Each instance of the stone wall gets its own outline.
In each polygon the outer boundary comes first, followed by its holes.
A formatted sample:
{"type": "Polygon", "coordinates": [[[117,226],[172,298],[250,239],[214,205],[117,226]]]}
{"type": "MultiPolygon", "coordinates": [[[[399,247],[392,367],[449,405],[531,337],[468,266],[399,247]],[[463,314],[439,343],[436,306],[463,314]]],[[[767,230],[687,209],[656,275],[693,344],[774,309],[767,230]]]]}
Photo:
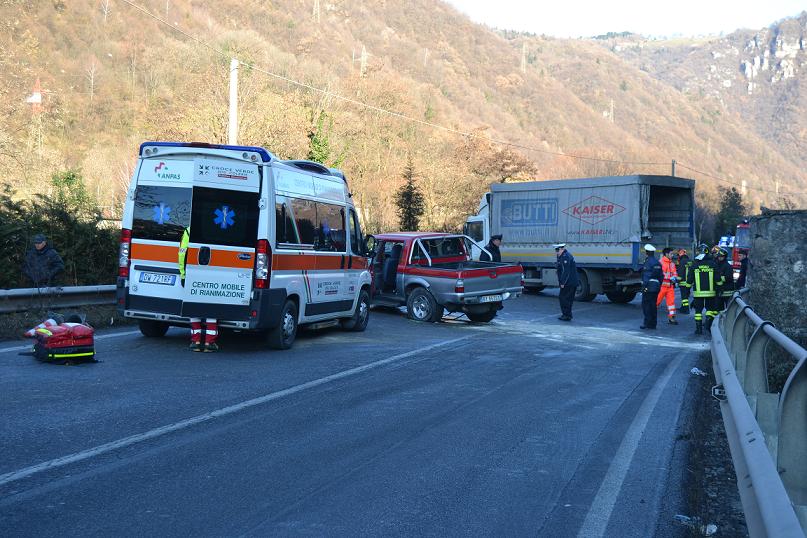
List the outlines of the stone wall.
{"type": "Polygon", "coordinates": [[[750,289],[749,302],[759,316],[774,323],[777,328],[803,346],[807,347],[807,210],[787,211],[763,210],[763,214],[751,219],[752,246],[749,259],[748,285],[750,289]]]}

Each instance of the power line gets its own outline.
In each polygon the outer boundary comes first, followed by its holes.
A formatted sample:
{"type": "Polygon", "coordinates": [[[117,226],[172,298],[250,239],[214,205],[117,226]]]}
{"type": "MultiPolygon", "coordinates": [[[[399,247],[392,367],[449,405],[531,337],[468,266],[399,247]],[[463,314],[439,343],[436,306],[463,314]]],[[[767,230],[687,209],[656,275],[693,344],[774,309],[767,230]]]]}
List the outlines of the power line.
{"type": "MultiPolygon", "coordinates": [[[[370,110],[422,125],[438,129],[461,136],[493,142],[500,145],[551,155],[608,163],[648,166],[666,166],[670,163],[662,162],[639,162],[591,157],[551,151],[529,146],[522,145],[502,140],[480,136],[473,133],[456,129],[416,118],[411,117],[399,112],[389,110],[357,100],[283,76],[260,67],[252,63],[239,60],[239,62],[258,72],[290,84],[370,110]]],[[[201,45],[226,59],[231,59],[231,55],[174,25],[129,0],[121,0],[125,3],[201,45]]]]}
{"type": "MultiPolygon", "coordinates": [[[[742,187],[742,185],[727,179],[704,172],[693,168],[681,163],[676,162],[677,165],[691,171],[737,187],[742,187]]],[[[779,195],[795,195],[802,196],[807,195],[807,192],[779,192],[775,190],[765,189],[760,187],[746,186],[746,188],[752,189],[757,191],[779,195]]]]}

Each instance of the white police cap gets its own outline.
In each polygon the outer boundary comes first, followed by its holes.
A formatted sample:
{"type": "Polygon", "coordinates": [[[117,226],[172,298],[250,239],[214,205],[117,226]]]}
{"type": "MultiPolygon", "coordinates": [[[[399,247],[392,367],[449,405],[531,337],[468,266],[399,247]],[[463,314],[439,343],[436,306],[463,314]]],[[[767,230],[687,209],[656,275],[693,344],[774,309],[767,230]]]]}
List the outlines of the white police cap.
{"type": "Polygon", "coordinates": [[[566,243],[559,243],[553,245],[553,248],[557,249],[561,248],[565,248],[566,247],[566,243]]]}
{"type": "Polygon", "coordinates": [[[644,248],[645,251],[655,252],[656,250],[656,248],[652,245],[648,243],[649,244],[645,244],[643,248],[644,248]]]}

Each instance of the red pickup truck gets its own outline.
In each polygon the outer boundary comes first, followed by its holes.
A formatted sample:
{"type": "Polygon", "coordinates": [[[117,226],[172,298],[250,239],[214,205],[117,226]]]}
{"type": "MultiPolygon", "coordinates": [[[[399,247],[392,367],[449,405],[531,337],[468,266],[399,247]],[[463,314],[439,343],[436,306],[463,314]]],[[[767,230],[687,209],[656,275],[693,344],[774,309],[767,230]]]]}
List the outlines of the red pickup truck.
{"type": "Polygon", "coordinates": [[[494,318],[505,300],[517,297],[523,292],[523,270],[518,264],[474,261],[470,256],[471,239],[463,235],[440,233],[400,232],[372,236],[367,240],[371,250],[371,270],[373,274],[372,304],[396,307],[406,305],[409,318],[419,321],[440,321],[445,310],[452,312],[464,312],[472,322],[489,322],[494,318]]]}

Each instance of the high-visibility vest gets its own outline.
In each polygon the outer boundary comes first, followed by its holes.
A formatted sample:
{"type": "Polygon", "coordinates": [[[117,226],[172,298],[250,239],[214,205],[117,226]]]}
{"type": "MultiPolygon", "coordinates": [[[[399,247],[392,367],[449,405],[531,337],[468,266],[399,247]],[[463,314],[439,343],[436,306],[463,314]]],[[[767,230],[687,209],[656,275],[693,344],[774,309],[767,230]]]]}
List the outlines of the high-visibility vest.
{"type": "Polygon", "coordinates": [[[714,273],[714,267],[709,263],[701,263],[693,267],[693,297],[715,297],[716,293],[714,273]]]}
{"type": "Polygon", "coordinates": [[[671,279],[678,276],[676,267],[674,263],[666,256],[662,256],[661,261],[662,270],[663,276],[663,280],[662,285],[671,287],[672,283],[671,279]]]}
{"type": "Polygon", "coordinates": [[[189,236],[190,232],[189,228],[185,228],[180,242],[178,254],[178,263],[181,279],[185,280],[186,270],[185,272],[186,263],[186,259],[187,251],[189,243],[189,236]]]}

